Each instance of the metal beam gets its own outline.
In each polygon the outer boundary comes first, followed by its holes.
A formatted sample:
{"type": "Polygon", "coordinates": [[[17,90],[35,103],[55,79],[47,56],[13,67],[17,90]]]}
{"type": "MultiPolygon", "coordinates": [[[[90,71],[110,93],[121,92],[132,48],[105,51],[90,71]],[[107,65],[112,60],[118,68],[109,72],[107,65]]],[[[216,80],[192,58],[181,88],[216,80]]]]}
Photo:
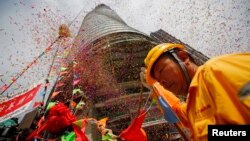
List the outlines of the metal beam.
{"type": "Polygon", "coordinates": [[[158,120],[157,120],[146,122],[142,124],[142,127],[148,127],[160,124],[169,123],[164,119],[160,119],[158,120]]]}

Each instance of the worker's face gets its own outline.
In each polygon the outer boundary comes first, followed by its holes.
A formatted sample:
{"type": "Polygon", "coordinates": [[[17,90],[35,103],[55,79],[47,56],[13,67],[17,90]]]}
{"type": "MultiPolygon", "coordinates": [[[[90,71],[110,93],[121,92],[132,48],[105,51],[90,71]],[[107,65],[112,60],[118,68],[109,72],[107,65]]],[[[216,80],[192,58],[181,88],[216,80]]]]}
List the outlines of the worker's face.
{"type": "Polygon", "coordinates": [[[167,57],[161,57],[156,63],[154,69],[154,76],[157,81],[166,89],[177,95],[186,95],[187,86],[186,81],[181,69],[180,68],[177,63],[167,57]]]}

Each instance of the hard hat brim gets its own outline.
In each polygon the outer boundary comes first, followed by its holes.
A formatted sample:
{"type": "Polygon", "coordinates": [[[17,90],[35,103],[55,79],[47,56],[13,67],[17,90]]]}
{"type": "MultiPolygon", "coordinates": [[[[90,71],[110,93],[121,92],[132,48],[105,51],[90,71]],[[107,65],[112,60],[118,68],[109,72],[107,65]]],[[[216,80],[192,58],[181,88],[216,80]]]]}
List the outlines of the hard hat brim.
{"type": "Polygon", "coordinates": [[[158,81],[156,80],[151,76],[151,72],[153,68],[152,68],[157,59],[165,52],[166,52],[172,49],[177,48],[181,50],[184,50],[184,46],[179,44],[175,44],[165,43],[164,44],[160,44],[152,48],[149,52],[144,62],[145,62],[146,68],[147,68],[146,75],[146,81],[149,85],[153,85],[153,84],[158,81]]]}

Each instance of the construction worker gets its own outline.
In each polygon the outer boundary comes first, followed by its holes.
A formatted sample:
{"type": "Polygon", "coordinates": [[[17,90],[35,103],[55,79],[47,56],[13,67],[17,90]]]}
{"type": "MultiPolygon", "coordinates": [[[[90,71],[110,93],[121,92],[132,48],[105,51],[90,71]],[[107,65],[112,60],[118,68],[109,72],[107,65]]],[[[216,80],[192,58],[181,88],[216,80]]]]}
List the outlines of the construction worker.
{"type": "Polygon", "coordinates": [[[208,129],[208,125],[223,124],[250,124],[250,53],[237,53],[220,56],[209,60],[200,66],[196,65],[183,46],[179,44],[175,44],[163,43],[151,49],[144,60],[146,67],[145,71],[146,83],[150,86],[155,87],[164,94],[166,100],[178,116],[179,118],[186,126],[191,128],[193,134],[192,136],[193,140],[198,141],[207,140],[208,129]],[[176,97],[172,97],[172,93],[176,96],[186,96],[186,98],[183,102],[176,97]]]}

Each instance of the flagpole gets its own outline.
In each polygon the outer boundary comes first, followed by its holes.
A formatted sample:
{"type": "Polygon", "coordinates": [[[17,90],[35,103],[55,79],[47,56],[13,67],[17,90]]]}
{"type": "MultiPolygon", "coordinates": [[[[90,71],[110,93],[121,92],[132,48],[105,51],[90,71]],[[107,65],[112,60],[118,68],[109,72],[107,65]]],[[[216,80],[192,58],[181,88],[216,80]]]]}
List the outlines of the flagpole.
{"type": "MultiPolygon", "coordinates": [[[[175,126],[185,141],[189,141],[188,137],[187,136],[183,131],[181,128],[182,127],[183,129],[183,125],[181,121],[179,119],[179,121],[174,123],[175,126]]],[[[155,86],[152,87],[154,93],[155,93],[158,97],[162,95],[160,94],[155,86]]],[[[172,110],[172,109],[169,105],[170,110],[172,110]]]]}
{"type": "Polygon", "coordinates": [[[139,105],[137,115],[141,114],[140,113],[140,109],[142,104],[143,90],[143,85],[141,83],[140,94],[139,105]]]}
{"type": "MultiPolygon", "coordinates": [[[[13,81],[6,87],[4,91],[2,91],[0,95],[1,95],[6,91],[20,78],[31,66],[31,64],[33,64],[44,55],[47,51],[46,50],[44,51],[37,57],[24,69],[23,70],[21,73],[16,76],[14,81],[13,81]]],[[[51,43],[49,47],[53,46],[54,43],[57,42],[58,38],[58,36],[52,43],[52,45],[51,43]]]]}
{"type": "MultiPolygon", "coordinates": [[[[18,79],[30,68],[29,64],[20,74],[16,76],[15,81],[13,81],[6,87],[4,91],[2,91],[0,95],[1,95],[11,87],[16,81],[18,79]]],[[[67,25],[69,26],[73,25],[72,24],[81,13],[84,9],[84,6],[78,13],[76,17],[67,25]]],[[[31,64],[35,63],[35,62],[47,52],[47,50],[46,50],[43,52],[36,58],[35,59],[31,64]]],[[[52,43],[49,47],[50,47],[55,43],[57,42],[60,37],[58,36],[52,43]]]]}
{"type": "MultiPolygon", "coordinates": [[[[47,91],[47,87],[49,86],[47,86],[49,83],[49,77],[51,73],[53,65],[54,65],[55,59],[57,54],[59,50],[59,46],[62,44],[60,42],[60,45],[58,45],[56,50],[53,56],[52,62],[50,66],[49,71],[47,75],[47,78],[45,79],[46,83],[45,85],[43,97],[43,101],[42,101],[44,106],[45,104],[43,103],[47,103],[45,102],[45,98],[47,91]]],[[[57,40],[61,38],[60,35],[57,39],[57,40]]]]}
{"type": "Polygon", "coordinates": [[[189,141],[188,137],[187,136],[181,128],[180,126],[182,126],[181,122],[177,122],[179,123],[174,123],[175,126],[185,141],[189,141]]]}

